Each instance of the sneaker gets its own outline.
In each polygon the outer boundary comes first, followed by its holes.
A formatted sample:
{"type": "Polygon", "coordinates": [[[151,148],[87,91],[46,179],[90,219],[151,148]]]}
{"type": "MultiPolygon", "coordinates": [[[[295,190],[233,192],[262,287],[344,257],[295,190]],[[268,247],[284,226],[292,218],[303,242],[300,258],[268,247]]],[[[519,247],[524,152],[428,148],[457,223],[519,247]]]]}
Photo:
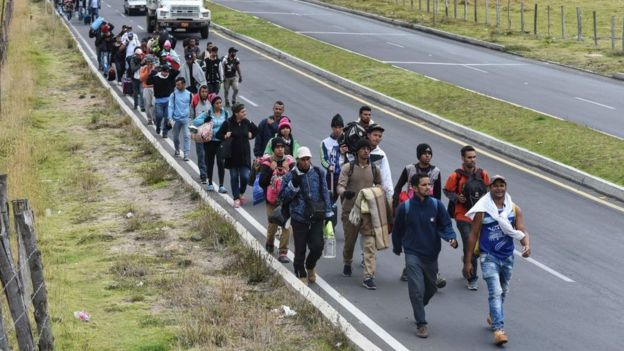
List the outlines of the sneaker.
{"type": "Polygon", "coordinates": [[[266,243],[265,245],[265,249],[266,249],[268,253],[273,254],[274,252],[274,245],[270,244],[271,243],[266,243]]]}
{"type": "Polygon", "coordinates": [[[308,286],[308,278],[306,277],[299,277],[299,279],[304,285],[308,286]]]}
{"type": "Polygon", "coordinates": [[[420,338],[427,338],[428,336],[428,328],[426,324],[424,325],[418,326],[417,329],[416,336],[420,338]]]}
{"type": "Polygon", "coordinates": [[[225,194],[227,193],[227,189],[223,186],[220,186],[218,190],[219,193],[225,194]]]}
{"type": "Polygon", "coordinates": [[[140,108],[141,112],[145,112],[147,110],[143,107],[140,108]]]}
{"type": "Polygon", "coordinates": [[[403,281],[407,281],[408,279],[407,280],[407,275],[406,268],[404,268],[400,277],[400,280],[403,281]]]}
{"type": "Polygon", "coordinates": [[[505,332],[504,330],[497,330],[493,332],[494,338],[494,342],[497,346],[501,346],[508,342],[508,337],[505,332]]]}
{"type": "Polygon", "coordinates": [[[207,179],[200,179],[200,183],[203,184],[207,184],[207,179]]]}
{"type": "Polygon", "coordinates": [[[190,160],[187,154],[184,154],[183,161],[189,161],[190,160]]]}
{"type": "Polygon", "coordinates": [[[156,130],[156,134],[160,135],[161,131],[159,127],[157,127],[156,130]]]}
{"type": "Polygon", "coordinates": [[[364,280],[362,285],[369,290],[376,290],[376,286],[373,278],[369,278],[364,280]]]}
{"type": "Polygon", "coordinates": [[[311,284],[315,283],[316,279],[316,276],[315,269],[307,269],[308,281],[311,284]]]}
{"type": "Polygon", "coordinates": [[[211,184],[209,184],[206,189],[206,190],[210,192],[214,191],[214,186],[211,184]]]}
{"type": "Polygon", "coordinates": [[[234,208],[240,208],[240,200],[234,200],[233,205],[234,208]]]}
{"type": "Polygon", "coordinates": [[[439,274],[437,275],[436,286],[439,290],[440,289],[444,288],[446,285],[447,284],[446,279],[445,279],[439,274]]]}
{"type": "Polygon", "coordinates": [[[162,137],[164,139],[168,139],[168,138],[167,134],[163,134],[162,137]]]}
{"type": "Polygon", "coordinates": [[[178,157],[179,155],[180,157],[180,151],[179,150],[175,150],[174,152],[174,156],[178,157]]]}
{"type": "Polygon", "coordinates": [[[478,289],[478,280],[473,280],[475,281],[469,282],[466,285],[466,286],[468,290],[473,291],[477,291],[478,289]]]}
{"type": "Polygon", "coordinates": [[[148,127],[150,125],[153,125],[153,122],[150,118],[147,123],[148,127]]]}
{"type": "Polygon", "coordinates": [[[290,260],[285,253],[280,253],[278,257],[278,261],[285,264],[290,263],[290,260]]]}
{"type": "Polygon", "coordinates": [[[352,275],[352,269],[351,265],[344,265],[343,270],[343,276],[347,277],[351,277],[352,275]]]}

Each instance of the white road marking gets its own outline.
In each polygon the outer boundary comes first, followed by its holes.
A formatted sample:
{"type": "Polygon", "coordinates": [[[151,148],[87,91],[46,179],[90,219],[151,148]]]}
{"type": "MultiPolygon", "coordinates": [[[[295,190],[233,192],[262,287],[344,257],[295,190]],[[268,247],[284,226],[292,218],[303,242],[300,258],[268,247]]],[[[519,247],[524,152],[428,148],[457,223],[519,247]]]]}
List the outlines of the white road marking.
{"type": "Polygon", "coordinates": [[[608,105],[603,104],[590,100],[579,97],[575,97],[575,99],[589,103],[596,105],[612,110],[616,110],[617,109],[613,107],[608,105]]]}
{"type": "Polygon", "coordinates": [[[120,11],[118,10],[115,11],[123,17],[125,17],[127,16],[120,11]]]}
{"type": "MultiPolygon", "coordinates": [[[[429,65],[453,66],[521,66],[527,64],[517,63],[465,63],[443,62],[416,61],[381,61],[385,63],[396,64],[406,64],[429,65]]],[[[433,56],[430,53],[429,56],[433,56]]]]}
{"type": "Polygon", "coordinates": [[[487,71],[474,67],[470,65],[463,65],[461,66],[472,70],[473,70],[484,73],[488,73],[487,71]]]}
{"type": "MultiPolygon", "coordinates": [[[[574,283],[575,281],[568,277],[545,265],[530,257],[528,258],[522,258],[525,260],[535,265],[545,271],[565,281],[570,283],[574,283]]],[[[517,250],[514,250],[514,254],[519,257],[522,257],[522,253],[517,250]]]]}
{"type": "Polygon", "coordinates": [[[291,12],[283,12],[257,11],[242,11],[243,13],[252,14],[258,14],[263,15],[261,14],[270,15],[298,15],[297,13],[291,12]]]}
{"type": "Polygon", "coordinates": [[[137,26],[140,30],[144,30],[144,29],[141,25],[137,25],[137,26]]]}
{"type": "Polygon", "coordinates": [[[250,104],[255,107],[258,107],[259,105],[250,100],[245,97],[241,95],[239,95],[240,98],[250,104]]]}
{"type": "Polygon", "coordinates": [[[386,44],[397,47],[401,48],[405,48],[405,47],[399,44],[391,42],[386,42],[386,44]]]}
{"type": "Polygon", "coordinates": [[[317,34],[338,35],[342,35],[365,36],[406,36],[410,34],[405,33],[377,33],[355,32],[343,32],[321,31],[296,31],[296,33],[301,34],[317,34]]]}
{"type": "Polygon", "coordinates": [[[110,8],[111,8],[111,5],[110,4],[106,4],[107,7],[110,8]]]}

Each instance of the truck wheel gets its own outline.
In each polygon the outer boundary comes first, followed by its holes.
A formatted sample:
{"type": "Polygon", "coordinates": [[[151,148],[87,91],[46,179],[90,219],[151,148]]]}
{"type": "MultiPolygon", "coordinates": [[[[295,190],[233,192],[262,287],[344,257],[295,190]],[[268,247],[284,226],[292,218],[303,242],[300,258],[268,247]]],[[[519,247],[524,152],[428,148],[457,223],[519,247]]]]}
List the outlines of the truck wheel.
{"type": "Polygon", "coordinates": [[[201,38],[203,39],[207,39],[209,35],[209,26],[204,26],[206,27],[201,27],[200,34],[201,32],[201,38]]]}

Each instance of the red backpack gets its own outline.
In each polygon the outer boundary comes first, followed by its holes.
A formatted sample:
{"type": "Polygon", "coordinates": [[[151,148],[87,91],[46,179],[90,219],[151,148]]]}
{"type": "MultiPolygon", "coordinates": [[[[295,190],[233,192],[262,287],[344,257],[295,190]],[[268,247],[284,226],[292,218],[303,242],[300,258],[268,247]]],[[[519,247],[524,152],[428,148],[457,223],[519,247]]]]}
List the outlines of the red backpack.
{"type": "MultiPolygon", "coordinates": [[[[266,190],[266,198],[268,203],[272,205],[277,205],[279,197],[280,192],[282,187],[282,182],[283,176],[289,172],[290,166],[294,161],[291,155],[286,155],[283,165],[279,168],[275,169],[271,177],[270,183],[266,190]]],[[[270,166],[271,158],[267,158],[263,163],[270,166]]]]}

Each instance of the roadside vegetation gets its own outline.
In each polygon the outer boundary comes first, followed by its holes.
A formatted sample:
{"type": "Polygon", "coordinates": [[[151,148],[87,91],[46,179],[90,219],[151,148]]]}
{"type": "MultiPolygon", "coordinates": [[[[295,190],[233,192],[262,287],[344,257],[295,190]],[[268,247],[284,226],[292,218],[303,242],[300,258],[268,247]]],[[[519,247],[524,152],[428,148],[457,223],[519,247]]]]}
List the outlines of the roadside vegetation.
{"type": "MultiPolygon", "coordinates": [[[[115,104],[87,67],[70,36],[52,13],[45,13],[44,4],[18,0],[15,7],[8,58],[1,71],[2,99],[0,138],[0,171],[9,174],[10,198],[28,198],[36,214],[38,240],[43,257],[56,350],[352,350],[343,333],[301,297],[287,288],[280,278],[265,266],[259,255],[242,244],[234,228],[201,202],[196,194],[179,179],[115,104]],[[79,321],[72,313],[83,310],[91,314],[90,322],[79,321]],[[286,304],[298,313],[289,318],[276,310],[286,304]]],[[[5,325],[12,325],[5,312],[5,325]]]]}
{"type": "Polygon", "coordinates": [[[610,76],[615,73],[624,72],[624,50],[622,38],[623,32],[624,10],[620,1],[606,0],[575,0],[571,1],[549,0],[524,1],[520,0],[500,0],[500,8],[499,26],[496,25],[496,0],[489,0],[486,18],[486,0],[477,0],[477,23],[474,18],[474,0],[468,1],[466,20],[464,20],[464,0],[457,0],[457,18],[455,18],[455,0],[449,0],[449,13],[447,18],[444,0],[439,0],[435,25],[433,19],[433,5],[436,0],[430,0],[429,13],[426,6],[428,0],[320,0],[320,1],[408,22],[432,27],[446,31],[503,45],[510,51],[527,57],[556,62],[610,76]],[[580,10],[582,27],[582,41],[578,40],[577,6],[580,10]],[[611,48],[611,16],[616,16],[614,25],[615,49],[611,48]],[[598,45],[595,45],[593,35],[593,11],[596,11],[596,25],[598,45]],[[534,21],[535,5],[538,4],[537,21],[534,21]],[[561,23],[562,5],[563,9],[564,26],[563,33],[561,23]],[[537,35],[534,34],[534,23],[537,23],[537,35]],[[524,31],[522,27],[522,17],[524,17],[524,31]],[[550,23],[548,20],[550,10],[550,23]]]}
{"type": "Polygon", "coordinates": [[[336,74],[387,95],[439,115],[450,120],[558,161],[620,185],[624,185],[624,140],[609,136],[572,122],[557,120],[547,116],[473,93],[444,82],[434,81],[416,73],[406,71],[333,46],[272,24],[259,18],[212,3],[207,4],[212,11],[213,21],[238,33],[251,37],[336,74]]]}

